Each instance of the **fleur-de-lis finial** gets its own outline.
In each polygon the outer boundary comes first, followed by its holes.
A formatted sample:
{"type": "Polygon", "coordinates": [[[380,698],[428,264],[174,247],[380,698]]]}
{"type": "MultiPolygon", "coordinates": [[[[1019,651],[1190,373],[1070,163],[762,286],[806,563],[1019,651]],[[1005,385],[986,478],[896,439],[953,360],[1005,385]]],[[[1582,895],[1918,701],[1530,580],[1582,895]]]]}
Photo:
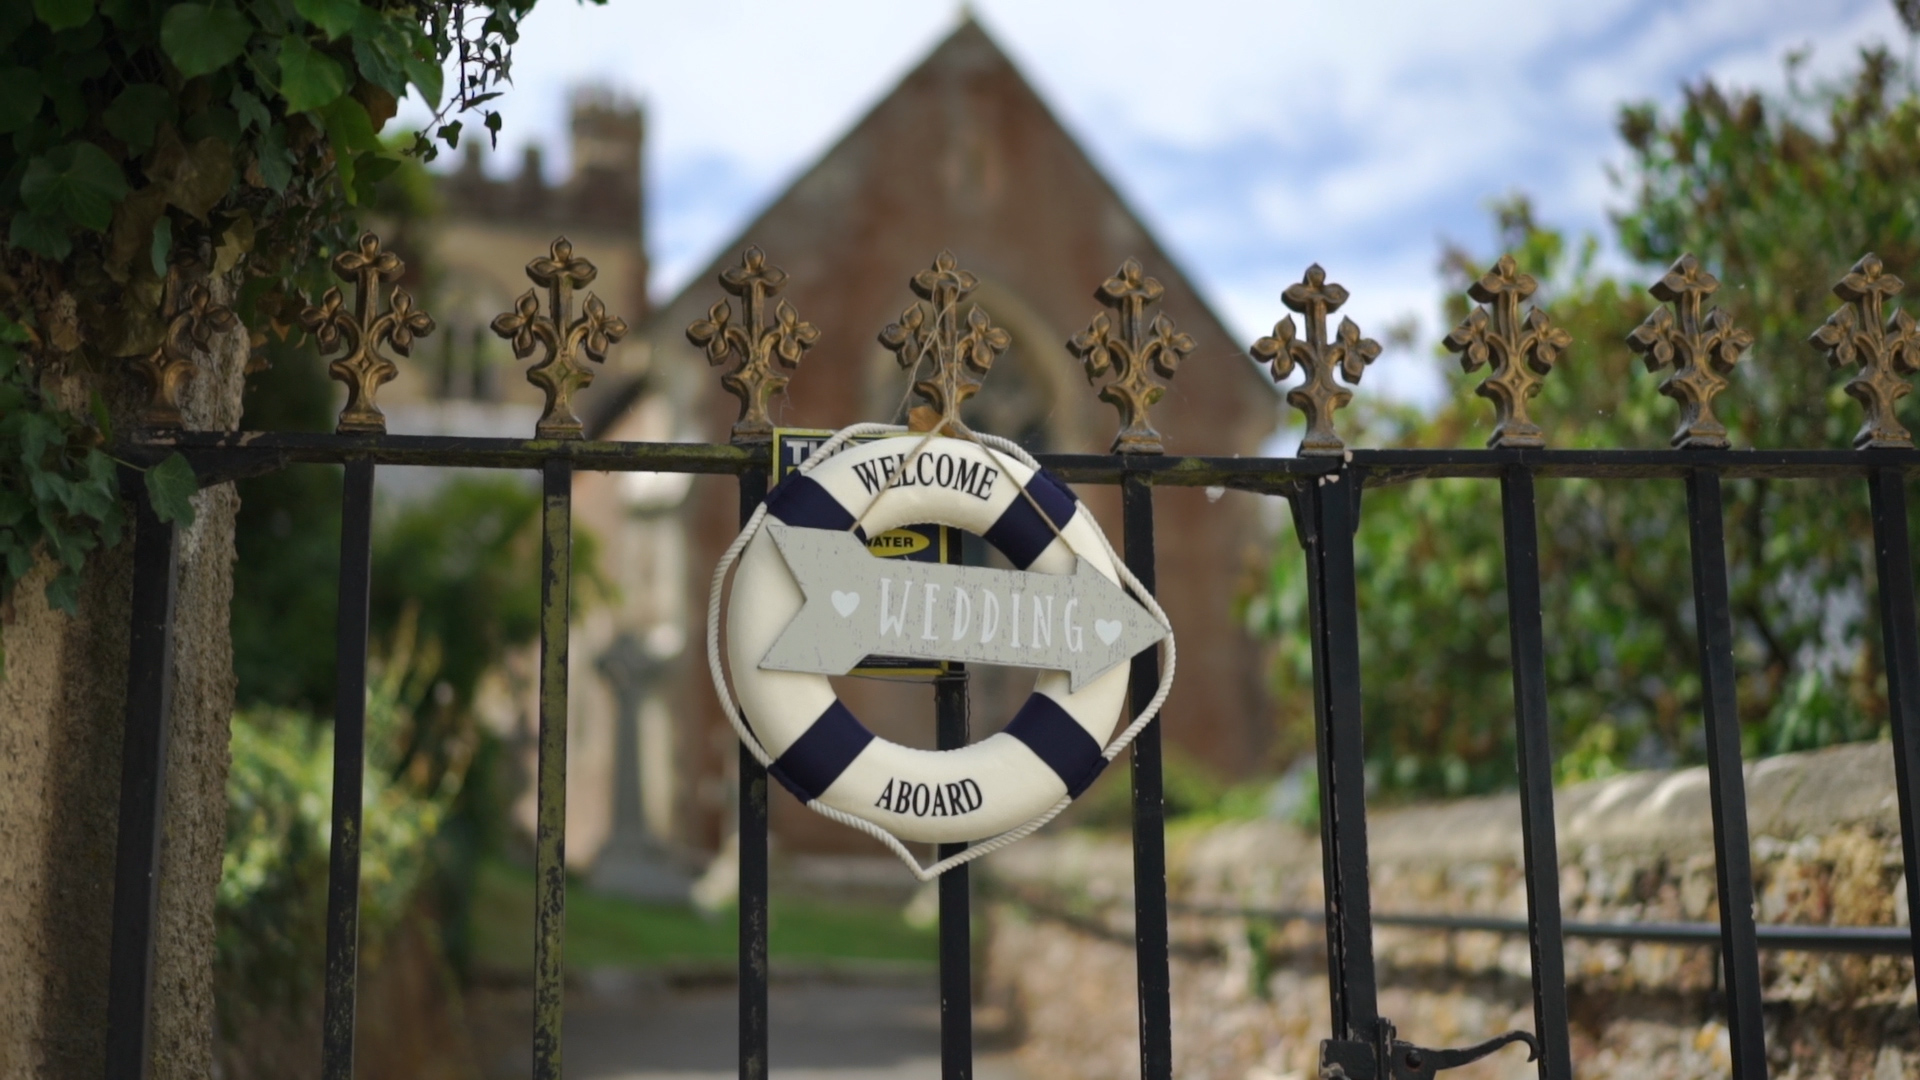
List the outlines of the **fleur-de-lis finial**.
{"type": "Polygon", "coordinates": [[[923,300],[906,308],[898,322],[887,325],[878,336],[881,344],[895,353],[902,370],[916,371],[923,358],[932,360],[932,372],[914,383],[914,390],[927,404],[911,410],[908,425],[918,432],[943,428],[956,416],[962,403],[978,391],[996,356],[1012,345],[1008,331],[994,326],[985,311],[975,304],[965,315],[965,331],[960,328],[959,306],[979,284],[976,275],[958,268],[951,251],[941,251],[932,267],[911,278],[911,290],[923,300]]]}
{"type": "Polygon", "coordinates": [[[1449,351],[1461,354],[1462,369],[1469,372],[1491,364],[1489,375],[1476,389],[1477,394],[1494,402],[1497,420],[1488,447],[1544,447],[1544,431],[1529,417],[1528,402],[1539,393],[1542,380],[1570,344],[1571,337],[1536,306],[1521,320],[1520,304],[1537,291],[1538,283],[1532,276],[1519,272],[1511,256],[1503,254],[1490,271],[1469,287],[1468,295],[1479,304],[1442,342],[1449,351]]]}
{"type": "Polygon", "coordinates": [[[1720,307],[1703,312],[1705,303],[1720,284],[1691,254],[1684,254],[1649,291],[1669,307],[1658,307],[1626,338],[1631,349],[1643,355],[1649,372],[1672,368],[1658,390],[1683,405],[1680,425],[1670,440],[1673,447],[1722,448],[1729,446],[1727,427],[1714,415],[1713,399],[1731,384],[1728,378],[1741,354],[1754,343],[1752,335],[1733,326],[1732,319],[1720,307]]]}
{"type": "Polygon", "coordinates": [[[1343,317],[1333,339],[1327,337],[1327,319],[1350,298],[1347,289],[1336,283],[1328,283],[1322,266],[1310,264],[1300,282],[1287,288],[1282,295],[1283,304],[1306,318],[1306,339],[1296,339],[1296,327],[1290,315],[1275,324],[1272,335],[1256,340],[1250,352],[1255,359],[1269,364],[1272,378],[1277,383],[1291,376],[1297,364],[1304,371],[1304,381],[1286,394],[1288,403],[1303,413],[1308,427],[1298,451],[1302,455],[1340,455],[1347,449],[1334,427],[1334,411],[1349,404],[1354,393],[1333,380],[1337,370],[1348,384],[1359,384],[1365,369],[1383,351],[1375,340],[1363,337],[1353,320],[1343,317]]]}
{"type": "Polygon", "coordinates": [[[1912,435],[1897,419],[1897,403],[1913,389],[1907,377],[1920,370],[1920,333],[1913,318],[1901,310],[1886,318],[1884,305],[1904,289],[1903,281],[1886,271],[1878,257],[1870,253],[1862,257],[1832,290],[1847,304],[1837,311],[1810,338],[1810,342],[1825,352],[1834,370],[1856,363],[1861,370],[1845,385],[1846,392],[1862,405],[1866,419],[1853,441],[1854,448],[1914,446],[1912,435]]]}
{"type": "Polygon", "coordinates": [[[1181,361],[1196,348],[1192,336],[1177,330],[1165,313],[1157,313],[1150,324],[1145,324],[1145,308],[1159,300],[1165,291],[1159,280],[1146,276],[1139,262],[1129,257],[1095,292],[1095,298],[1118,315],[1117,329],[1106,313],[1097,314],[1086,329],[1068,340],[1068,348],[1083,364],[1090,384],[1111,370],[1115,377],[1101,389],[1099,397],[1119,410],[1123,424],[1112,445],[1113,452],[1157,454],[1164,451],[1160,435],[1149,423],[1149,409],[1164,396],[1165,387],[1150,377],[1149,368],[1164,378],[1173,378],[1181,361]]]}
{"type": "Polygon", "coordinates": [[[786,388],[791,377],[776,368],[776,363],[789,371],[797,368],[807,350],[818,340],[819,332],[813,325],[802,321],[791,304],[783,298],[776,304],[772,323],[764,322],[765,303],[778,294],[788,278],[783,270],[766,262],[765,253],[758,246],[746,248],[739,266],[727,269],[718,276],[723,289],[742,300],[742,323],[733,324],[730,302],[723,300],[713,305],[706,318],[692,323],[685,331],[690,342],[705,349],[710,365],[719,365],[731,357],[738,358],[737,366],[722,377],[722,385],[740,401],[740,413],[730,432],[736,444],[770,441],[773,427],[768,411],[772,397],[786,388]]]}
{"type": "Polygon", "coordinates": [[[169,274],[166,284],[167,328],[160,345],[149,354],[133,361],[150,386],[153,394],[141,414],[141,424],[151,431],[173,431],[182,428],[179,394],[197,372],[194,353],[208,351],[213,333],[226,333],[239,324],[232,310],[213,303],[208,288],[203,284],[183,285],[177,270],[169,274]]]}
{"type": "Polygon", "coordinates": [[[415,339],[432,333],[435,323],[427,313],[415,307],[410,294],[397,286],[391,291],[386,311],[376,314],[382,283],[396,280],[404,273],[404,263],[391,252],[383,251],[377,235],[363,232],[355,248],[337,253],[331,264],[337,276],[357,287],[353,311],[347,310],[339,287],[329,287],[318,305],[310,305],[301,312],[300,323],[314,335],[323,356],[340,349],[341,355],[329,364],[329,375],[346,386],[348,398],[335,426],[338,433],[385,433],[386,421],[375,401],[379,387],[396,376],[399,369],[381,350],[388,345],[401,356],[409,355],[415,339]]]}
{"type": "Polygon", "coordinates": [[[580,318],[573,318],[574,291],[595,281],[597,269],[589,260],[575,255],[570,242],[562,236],[551,243],[549,255],[530,260],[525,272],[536,287],[547,289],[547,313],[542,315],[535,289],[530,289],[517,299],[513,310],[499,315],[490,324],[495,334],[510,341],[516,359],[526,359],[537,347],[544,348],[544,357],[527,372],[528,381],[543,390],[547,403],[535,430],[538,439],[582,439],[584,426],[572,410],[572,395],[590,384],[594,373],[580,362],[581,355],[601,364],[610,346],[625,336],[628,328],[622,319],[609,315],[603,302],[593,293],[587,295],[580,318]]]}

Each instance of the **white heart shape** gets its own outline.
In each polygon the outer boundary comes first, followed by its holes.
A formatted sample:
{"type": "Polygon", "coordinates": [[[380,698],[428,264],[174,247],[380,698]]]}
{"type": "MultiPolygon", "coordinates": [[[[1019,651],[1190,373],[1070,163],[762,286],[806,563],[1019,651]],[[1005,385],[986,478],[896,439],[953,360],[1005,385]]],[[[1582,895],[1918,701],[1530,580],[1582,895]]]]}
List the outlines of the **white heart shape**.
{"type": "Polygon", "coordinates": [[[849,617],[858,608],[861,598],[858,593],[835,590],[830,597],[836,611],[843,617],[849,617]]]}
{"type": "Polygon", "coordinates": [[[1110,620],[1100,619],[1095,621],[1094,626],[1096,634],[1104,644],[1111,646],[1119,637],[1123,628],[1122,623],[1117,620],[1110,620]]]}

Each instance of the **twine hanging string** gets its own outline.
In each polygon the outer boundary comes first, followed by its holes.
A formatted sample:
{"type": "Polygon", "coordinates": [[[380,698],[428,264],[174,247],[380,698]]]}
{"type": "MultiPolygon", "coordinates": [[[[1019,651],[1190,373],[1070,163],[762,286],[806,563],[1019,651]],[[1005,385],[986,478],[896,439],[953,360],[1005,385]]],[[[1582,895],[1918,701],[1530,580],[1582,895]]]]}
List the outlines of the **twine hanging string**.
{"type": "MultiPolygon", "coordinates": [[[[762,766],[771,766],[774,759],[764,748],[740,711],[726,678],[720,655],[720,604],[729,570],[763,525],[768,506],[763,500],[719,561],[712,580],[707,611],[707,641],[710,671],[719,701],[737,735],[762,766]]],[[[817,801],[808,806],[826,817],[876,838],[894,852],[922,882],[1017,842],[1040,829],[1071,805],[1072,796],[1063,796],[1046,811],[1026,823],[975,844],[954,855],[924,867],[903,842],[878,825],[817,801]]],[[[1103,530],[1094,528],[1093,533],[1124,586],[1168,632],[1161,642],[1164,664],[1156,693],[1141,712],[1101,753],[1111,763],[1159,713],[1170,691],[1177,664],[1177,652],[1171,623],[1164,610],[1113,549],[1103,530]]],[[[958,403],[948,400],[937,423],[925,433],[899,467],[890,474],[848,531],[858,529],[874,507],[943,430],[980,447],[1006,471],[1009,456],[1037,474],[1042,466],[1019,445],[1003,438],[974,432],[957,417],[958,403]]],[[[897,435],[911,430],[896,424],[863,423],[840,429],[796,469],[803,476],[856,438],[865,435],[897,435]]],[[[1023,483],[1019,491],[1061,542],[1078,556],[1071,541],[1023,483]]],[[[908,373],[908,395],[903,395],[902,407],[911,393],[913,377],[926,357],[925,346],[908,373]]],[[[952,305],[938,312],[937,319],[951,317],[952,305]]]]}

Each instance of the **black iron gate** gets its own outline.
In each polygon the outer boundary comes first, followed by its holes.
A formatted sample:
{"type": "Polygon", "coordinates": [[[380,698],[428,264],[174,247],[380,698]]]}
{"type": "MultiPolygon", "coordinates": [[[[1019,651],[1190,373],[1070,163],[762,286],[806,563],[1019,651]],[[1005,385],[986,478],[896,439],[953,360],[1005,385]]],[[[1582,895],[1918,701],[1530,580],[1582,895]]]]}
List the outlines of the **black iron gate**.
{"type": "MultiPolygon", "coordinates": [[[[1365,1080],[1428,1076],[1521,1037],[1536,1044],[1542,1078],[1571,1078],[1562,936],[1559,896],[1534,485],[1536,477],[1685,480],[1718,874],[1720,944],[1735,1077],[1756,1080],[1767,1074],[1758,949],[1735,692],[1721,493],[1724,478],[1771,477],[1869,484],[1908,892],[1920,896],[1920,820],[1912,786],[1920,776],[1920,663],[1905,486],[1920,457],[1893,411],[1920,359],[1920,333],[1883,306],[1902,286],[1869,255],[1835,288],[1845,305],[1813,336],[1836,363],[1860,366],[1847,388],[1868,413],[1854,450],[1731,450],[1711,406],[1747,339],[1703,304],[1718,284],[1687,257],[1652,289],[1666,303],[1629,344],[1675,370],[1662,387],[1685,411],[1671,450],[1550,450],[1527,405],[1568,338],[1538,309],[1520,314],[1536,283],[1505,257],[1469,291],[1480,306],[1446,342],[1472,366],[1491,366],[1480,393],[1494,402],[1498,421],[1487,450],[1348,450],[1333,423],[1363,369],[1380,350],[1346,322],[1331,336],[1326,323],[1348,295],[1316,266],[1282,298],[1307,324],[1299,337],[1290,317],[1252,349],[1280,380],[1302,367],[1306,379],[1286,397],[1309,421],[1297,458],[1177,457],[1164,454],[1147,414],[1187,348],[1169,323],[1145,316],[1161,289],[1131,261],[1095,293],[1113,312],[1069,343],[1123,418],[1113,454],[1041,454],[1041,463],[1069,482],[1120,487],[1126,564],[1149,590],[1155,586],[1152,493],[1156,486],[1225,487],[1288,499],[1308,564],[1331,1016],[1321,1076],[1365,1080]],[[1441,477],[1496,479],[1501,485],[1535,1019],[1532,1036],[1509,1035],[1468,1050],[1429,1050],[1400,1041],[1377,1005],[1367,864],[1359,632],[1353,540],[1365,488],[1441,477]]],[[[383,351],[406,352],[433,324],[393,282],[402,265],[370,235],[334,263],[356,292],[351,309],[333,289],[305,317],[349,396],[335,434],[180,432],[172,395],[180,379],[159,380],[148,431],[121,452],[136,465],[183,453],[204,486],[272,472],[297,461],[344,467],[335,750],[322,1062],[328,1080],[352,1076],[373,474],[380,465],[538,470],[543,486],[533,1077],[562,1075],[565,778],[572,474],[586,469],[736,476],[742,521],[765,498],[769,474],[767,405],[817,335],[783,300],[767,311],[785,277],[754,249],[720,280],[743,310],[690,328],[743,406],[728,445],[586,441],[570,401],[624,325],[590,295],[574,306],[596,271],[561,239],[526,268],[535,288],[492,324],[522,358],[542,352],[528,378],[547,392],[547,407],[533,440],[388,435],[374,399],[397,369],[383,351]]],[[[154,515],[141,484],[128,485],[137,508],[131,650],[112,936],[107,1076],[129,1080],[147,1075],[176,557],[175,528],[154,515]]],[[[1134,891],[1142,1078],[1170,1080],[1173,1070],[1159,719],[1131,747],[1134,891]]],[[[767,770],[740,752],[739,1067],[743,1080],[768,1076],[767,770]]],[[[971,1076],[970,891],[966,867],[945,874],[939,886],[942,1068],[948,1078],[971,1076]]],[[[972,280],[945,255],[914,281],[924,301],[924,356],[946,393],[971,394],[986,366],[962,370],[959,314],[972,280]]],[[[969,738],[967,676],[958,670],[936,682],[938,746],[960,746],[969,738]]],[[[1773,946],[1913,949],[1908,937],[1798,928],[1773,946]]],[[[1133,661],[1130,701],[1138,710],[1154,695],[1159,663],[1151,651],[1133,661]]],[[[179,343],[212,311],[182,309],[179,343]]]]}

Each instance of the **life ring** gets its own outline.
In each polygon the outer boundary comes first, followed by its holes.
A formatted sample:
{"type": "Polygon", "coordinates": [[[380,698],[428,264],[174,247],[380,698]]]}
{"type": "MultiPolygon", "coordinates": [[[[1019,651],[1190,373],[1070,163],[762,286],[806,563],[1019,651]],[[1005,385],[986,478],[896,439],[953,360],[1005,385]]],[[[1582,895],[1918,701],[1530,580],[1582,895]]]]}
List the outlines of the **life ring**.
{"type": "Polygon", "coordinates": [[[957,842],[1018,839],[1050,819],[1088,787],[1122,746],[1153,716],[1171,684],[1172,664],[1167,663],[1159,695],[1118,741],[1113,739],[1128,687],[1128,665],[1122,662],[1072,689],[1066,672],[1040,671],[1031,695],[1001,732],[964,748],[944,751],[915,750],[874,736],[838,699],[826,675],[764,669],[760,661],[806,600],[770,533],[758,526],[767,518],[792,526],[876,535],[903,525],[928,523],[952,526],[980,535],[1020,570],[1071,575],[1079,558],[1111,582],[1127,584],[1163,627],[1165,615],[1120,563],[1091,514],[1070,490],[1013,444],[994,438],[996,447],[952,437],[883,439],[838,450],[856,432],[897,429],[865,424],[840,433],[772,491],[717,569],[709,615],[709,650],[717,689],[742,738],[767,765],[771,776],[810,808],[885,839],[924,879],[962,858],[922,869],[898,841],[957,842]],[[734,693],[730,698],[717,656],[719,596],[726,570],[738,557],[726,619],[726,655],[734,693]]]}

